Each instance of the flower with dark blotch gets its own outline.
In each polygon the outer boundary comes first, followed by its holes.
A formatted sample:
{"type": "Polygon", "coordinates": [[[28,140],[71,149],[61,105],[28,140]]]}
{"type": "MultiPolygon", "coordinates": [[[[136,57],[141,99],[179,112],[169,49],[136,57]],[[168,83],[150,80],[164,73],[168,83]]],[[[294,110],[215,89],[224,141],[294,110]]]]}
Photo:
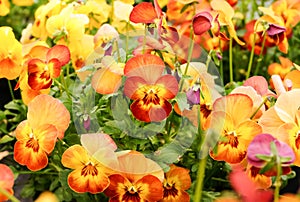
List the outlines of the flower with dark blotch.
{"type": "Polygon", "coordinates": [[[172,110],[172,106],[167,100],[173,99],[176,95],[178,91],[178,83],[175,77],[171,75],[162,75],[165,66],[163,61],[157,56],[149,54],[145,54],[143,55],[139,55],[132,58],[125,64],[124,72],[127,77],[124,87],[124,92],[126,96],[134,100],[130,107],[134,117],[141,121],[148,122],[154,121],[157,122],[161,121],[168,117],[172,110]]]}

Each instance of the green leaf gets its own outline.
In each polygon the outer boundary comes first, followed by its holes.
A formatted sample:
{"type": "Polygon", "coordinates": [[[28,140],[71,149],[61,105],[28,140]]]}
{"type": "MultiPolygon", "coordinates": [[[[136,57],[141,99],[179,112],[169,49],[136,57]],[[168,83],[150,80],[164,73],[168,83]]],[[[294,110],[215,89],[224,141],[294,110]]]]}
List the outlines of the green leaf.
{"type": "Polygon", "coordinates": [[[274,167],[275,166],[275,162],[271,161],[272,162],[269,162],[262,168],[261,169],[259,172],[259,174],[262,174],[268,171],[274,167]]]}
{"type": "Polygon", "coordinates": [[[0,140],[0,144],[4,144],[8,142],[13,141],[15,138],[11,136],[7,135],[3,136],[0,140]]]}
{"type": "Polygon", "coordinates": [[[189,103],[188,105],[186,93],[182,92],[180,92],[176,95],[175,99],[177,102],[180,110],[183,111],[184,109],[188,109],[189,107],[189,103]]]}

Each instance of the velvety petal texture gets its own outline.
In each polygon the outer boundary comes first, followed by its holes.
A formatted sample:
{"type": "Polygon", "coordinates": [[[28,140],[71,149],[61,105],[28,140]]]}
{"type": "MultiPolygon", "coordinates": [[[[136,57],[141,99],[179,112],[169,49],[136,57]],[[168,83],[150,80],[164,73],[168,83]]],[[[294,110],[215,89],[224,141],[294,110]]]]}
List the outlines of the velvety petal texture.
{"type": "Polygon", "coordinates": [[[154,20],[158,17],[154,7],[151,2],[142,2],[140,3],[134,7],[130,14],[129,18],[131,22],[138,23],[154,23],[154,20]]]}
{"type": "Polygon", "coordinates": [[[164,69],[164,64],[162,60],[157,56],[149,54],[145,54],[143,55],[139,55],[132,58],[125,64],[124,72],[127,77],[124,86],[124,94],[128,97],[134,100],[130,107],[132,113],[135,118],[141,121],[148,122],[152,121],[157,122],[161,121],[168,117],[172,110],[172,105],[168,101],[169,99],[173,99],[179,91],[178,83],[175,77],[171,75],[161,75],[164,69]]]}

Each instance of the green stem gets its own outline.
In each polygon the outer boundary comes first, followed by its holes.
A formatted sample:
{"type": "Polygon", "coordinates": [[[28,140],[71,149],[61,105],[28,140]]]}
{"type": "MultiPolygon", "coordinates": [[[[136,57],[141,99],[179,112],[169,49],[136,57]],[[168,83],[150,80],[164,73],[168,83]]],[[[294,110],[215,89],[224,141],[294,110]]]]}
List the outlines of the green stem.
{"type": "MultiPolygon", "coordinates": [[[[186,74],[187,74],[191,59],[192,59],[192,55],[194,47],[194,43],[193,39],[194,35],[193,31],[194,33],[192,26],[190,29],[190,41],[189,45],[188,56],[186,66],[182,77],[186,76],[186,74]]],[[[181,92],[184,83],[184,78],[180,80],[180,90],[181,92]]]]}
{"type": "Polygon", "coordinates": [[[281,169],[281,165],[280,158],[278,154],[278,152],[276,149],[277,154],[276,155],[276,162],[277,172],[276,179],[274,184],[275,188],[274,195],[274,202],[278,202],[279,200],[279,195],[281,184],[281,174],[282,170],[281,169]]]}
{"type": "Polygon", "coordinates": [[[8,84],[11,96],[12,100],[14,100],[15,99],[12,87],[10,81],[11,80],[8,80],[8,84]]]}
{"type": "Polygon", "coordinates": [[[63,73],[61,76],[61,80],[62,84],[61,84],[63,87],[69,99],[71,99],[70,93],[66,82],[63,73]]]}
{"type": "Polygon", "coordinates": [[[8,192],[8,191],[4,189],[0,186],[0,193],[7,197],[11,202],[20,202],[20,200],[19,200],[8,192]]]}
{"type": "Polygon", "coordinates": [[[257,113],[260,109],[265,103],[267,101],[268,97],[265,97],[263,101],[254,112],[250,117],[250,119],[254,119],[253,118],[257,113]]]}
{"type": "Polygon", "coordinates": [[[117,51],[116,49],[118,58],[117,60],[119,64],[121,61],[121,57],[119,47],[118,40],[115,41],[116,47],[117,51]]]}
{"type": "Polygon", "coordinates": [[[126,55],[125,62],[127,61],[128,54],[128,50],[129,36],[129,22],[127,22],[126,25],[126,32],[125,47],[125,51],[126,55]]]}
{"type": "Polygon", "coordinates": [[[233,49],[232,45],[233,41],[233,39],[230,35],[229,48],[229,63],[230,79],[230,83],[234,82],[233,81],[233,57],[232,52],[233,52],[232,48],[233,49]]]}
{"type": "Polygon", "coordinates": [[[254,54],[255,47],[256,35],[256,31],[254,31],[254,34],[252,46],[250,57],[248,65],[248,71],[247,69],[246,79],[247,79],[249,78],[252,66],[254,54]]]}
{"type": "Polygon", "coordinates": [[[194,200],[196,202],[201,202],[202,195],[203,181],[205,174],[205,169],[206,165],[207,157],[203,157],[205,158],[200,159],[197,175],[197,179],[195,191],[194,200]]]}
{"type": "Polygon", "coordinates": [[[265,44],[266,38],[266,33],[264,33],[264,34],[261,50],[260,52],[258,64],[256,66],[254,75],[257,75],[260,65],[262,58],[262,56],[265,44]]]}

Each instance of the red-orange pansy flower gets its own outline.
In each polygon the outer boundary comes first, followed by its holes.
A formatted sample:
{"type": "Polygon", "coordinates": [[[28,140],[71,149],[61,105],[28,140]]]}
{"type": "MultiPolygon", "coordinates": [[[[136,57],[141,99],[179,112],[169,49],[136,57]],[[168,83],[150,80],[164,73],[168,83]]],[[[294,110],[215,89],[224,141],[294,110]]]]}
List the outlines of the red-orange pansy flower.
{"type": "Polygon", "coordinates": [[[142,2],[135,6],[131,12],[129,18],[131,22],[138,23],[154,23],[156,18],[157,19],[160,18],[162,16],[162,12],[161,9],[158,4],[157,0],[154,0],[154,6],[149,2],[142,2]]]}
{"type": "MultiPolygon", "coordinates": [[[[13,189],[14,181],[14,176],[12,171],[8,166],[4,164],[0,164],[0,171],[1,169],[0,176],[0,188],[7,191],[9,194],[13,194],[14,193],[13,189]]],[[[0,194],[0,201],[4,201],[8,200],[8,197],[5,195],[1,193],[0,194]]]]}
{"type": "Polygon", "coordinates": [[[191,185],[191,179],[189,174],[189,170],[181,167],[175,166],[173,163],[170,167],[170,170],[166,173],[165,174],[165,179],[163,183],[164,191],[164,198],[159,202],[167,202],[180,201],[184,202],[186,201],[190,201],[190,197],[188,193],[184,191],[189,189],[191,185]]]}
{"type": "Polygon", "coordinates": [[[112,173],[111,169],[118,167],[117,161],[117,157],[114,152],[117,148],[115,144],[111,138],[107,134],[103,134],[85,134],[81,136],[81,140],[82,146],[77,144],[70,147],[63,153],[61,162],[64,166],[69,168],[74,169],[68,176],[68,183],[71,189],[79,193],[89,192],[95,194],[103,191],[109,186],[110,182],[108,175],[112,173]]]}
{"type": "Polygon", "coordinates": [[[147,202],[145,201],[153,202],[158,201],[163,198],[163,188],[162,183],[164,176],[163,172],[159,165],[153,161],[144,157],[144,155],[138,152],[132,151],[124,151],[119,153],[118,159],[119,161],[119,174],[114,174],[109,176],[110,182],[110,186],[103,192],[110,198],[110,202],[147,202]]]}
{"type": "Polygon", "coordinates": [[[174,98],[178,91],[178,83],[175,77],[171,75],[162,75],[164,68],[164,62],[157,56],[149,54],[145,54],[143,55],[139,55],[132,58],[125,64],[124,73],[128,77],[125,83],[124,90],[125,95],[133,100],[134,100],[130,107],[133,114],[136,119],[147,122],[164,120],[169,115],[172,110],[172,106],[167,100],[174,98]]]}
{"type": "Polygon", "coordinates": [[[28,61],[28,83],[30,87],[34,90],[46,89],[49,88],[52,84],[52,80],[53,78],[57,78],[60,74],[62,66],[63,66],[69,62],[70,58],[70,53],[69,48],[63,45],[57,45],[47,50],[48,51],[44,54],[46,55],[45,60],[38,58],[34,58],[28,61]]]}
{"type": "Polygon", "coordinates": [[[35,171],[39,170],[47,166],[48,162],[48,156],[54,149],[57,137],[62,138],[65,131],[68,127],[70,119],[70,115],[68,111],[65,107],[59,100],[52,97],[48,95],[38,95],[29,103],[28,107],[27,120],[23,121],[17,126],[16,133],[16,137],[17,141],[14,147],[14,158],[18,163],[22,165],[26,165],[30,170],[35,171]]]}

